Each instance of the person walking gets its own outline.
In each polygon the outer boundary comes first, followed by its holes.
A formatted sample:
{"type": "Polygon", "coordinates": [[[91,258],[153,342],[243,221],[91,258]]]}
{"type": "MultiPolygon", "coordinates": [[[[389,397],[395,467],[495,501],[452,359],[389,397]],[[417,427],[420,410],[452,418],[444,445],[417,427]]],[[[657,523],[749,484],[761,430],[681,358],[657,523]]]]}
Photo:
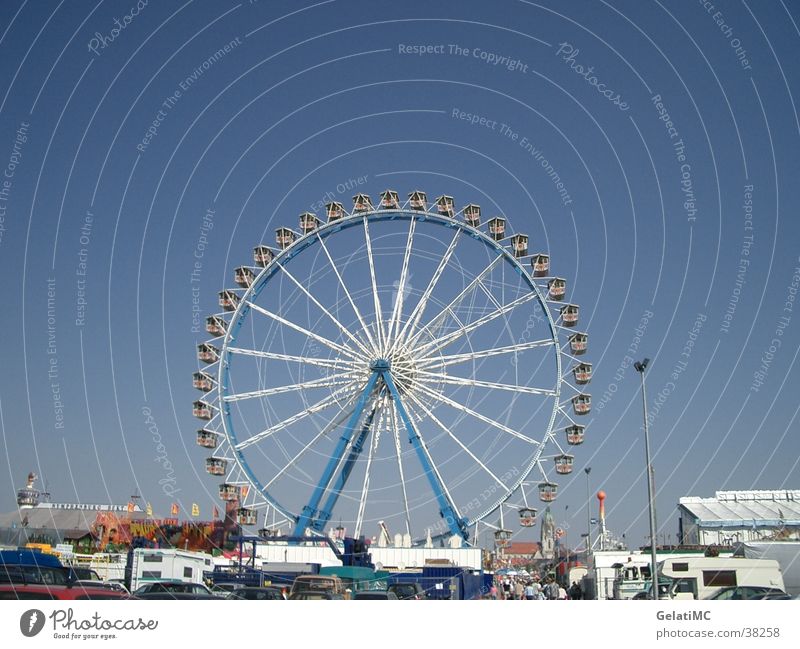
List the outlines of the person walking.
{"type": "Polygon", "coordinates": [[[534,587],[533,582],[529,582],[525,588],[525,600],[534,600],[536,596],[536,590],[534,587]]]}

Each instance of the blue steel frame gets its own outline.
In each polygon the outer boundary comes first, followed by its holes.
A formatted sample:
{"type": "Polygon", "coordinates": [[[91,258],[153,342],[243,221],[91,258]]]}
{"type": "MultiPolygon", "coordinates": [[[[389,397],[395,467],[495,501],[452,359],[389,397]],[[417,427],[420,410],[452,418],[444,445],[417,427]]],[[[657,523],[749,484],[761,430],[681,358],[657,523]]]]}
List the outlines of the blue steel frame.
{"type": "Polygon", "coordinates": [[[378,359],[371,364],[372,374],[360,397],[355,409],[308,503],[303,509],[293,533],[294,536],[303,536],[308,527],[320,531],[324,531],[324,526],[330,518],[333,508],[350,474],[353,465],[361,451],[373,421],[375,410],[374,406],[367,416],[358,439],[352,446],[351,452],[342,468],[339,479],[333,486],[324,510],[318,510],[320,500],[329,487],[332,478],[343,457],[353,435],[355,427],[361,419],[368,400],[374,394],[378,378],[384,383],[376,392],[380,393],[384,385],[389,393],[409,436],[409,441],[413,446],[439,504],[441,516],[445,519],[452,534],[460,536],[465,542],[469,539],[467,520],[459,516],[455,506],[448,497],[445,490],[428,457],[421,440],[403,404],[398,390],[392,378],[390,363],[384,359],[378,359]]]}
{"type": "MultiPolygon", "coordinates": [[[[227,348],[233,344],[250,311],[248,302],[256,299],[269,281],[279,271],[279,267],[322,239],[342,230],[361,225],[366,218],[370,221],[416,220],[433,222],[451,229],[461,229],[474,239],[503,256],[536,294],[546,316],[554,343],[557,379],[552,410],[546,436],[533,457],[510,488],[510,494],[522,483],[538,460],[542,448],[552,433],[560,398],[562,363],[557,328],[542,292],[522,265],[501,244],[479,230],[453,218],[428,212],[409,210],[377,210],[373,212],[352,214],[339,220],[327,223],[299,239],[276,255],[245,292],[233,316],[225,336],[218,369],[218,386],[221,417],[235,461],[251,483],[272,507],[289,519],[297,521],[294,535],[303,534],[308,527],[321,532],[341,491],[332,493],[323,510],[316,512],[319,504],[361,418],[370,393],[374,390],[379,377],[395,399],[404,424],[436,496],[440,509],[452,532],[467,541],[467,528],[499,507],[506,497],[502,497],[472,519],[461,518],[447,497],[426,455],[420,439],[399,399],[399,395],[388,371],[388,363],[380,359],[373,362],[373,371],[333,454],[311,498],[300,515],[296,515],[281,505],[266,489],[252,470],[241,451],[236,448],[237,440],[230,405],[224,398],[230,387],[229,373],[233,358],[227,348]]],[[[350,473],[343,473],[335,485],[344,484],[350,473]]]]}

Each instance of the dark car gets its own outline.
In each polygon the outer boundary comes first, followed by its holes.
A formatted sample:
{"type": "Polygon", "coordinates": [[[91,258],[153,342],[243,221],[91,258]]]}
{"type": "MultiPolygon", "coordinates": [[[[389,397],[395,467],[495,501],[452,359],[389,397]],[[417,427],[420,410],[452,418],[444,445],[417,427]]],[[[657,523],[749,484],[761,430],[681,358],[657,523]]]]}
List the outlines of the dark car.
{"type": "Polygon", "coordinates": [[[736,586],[732,587],[722,588],[705,599],[716,600],[722,601],[727,600],[744,600],[767,599],[792,599],[785,592],[777,588],[748,586],[736,586]]]}
{"type": "Polygon", "coordinates": [[[285,600],[283,592],[279,587],[238,587],[230,592],[227,599],[244,600],[285,600]]]}
{"type": "Polygon", "coordinates": [[[182,582],[178,581],[161,581],[146,584],[135,590],[132,595],[139,599],[218,599],[207,587],[202,584],[182,582]]]}
{"type": "Polygon", "coordinates": [[[404,582],[390,585],[387,590],[394,593],[399,600],[422,600],[426,599],[426,594],[421,585],[415,582],[404,582]]]}
{"type": "Polygon", "coordinates": [[[147,600],[174,600],[178,601],[185,600],[218,600],[222,598],[212,594],[189,592],[160,592],[158,593],[145,593],[138,595],[132,595],[130,599],[147,600]]]}
{"type": "Polygon", "coordinates": [[[377,591],[367,590],[365,591],[359,591],[354,594],[353,599],[356,600],[398,600],[397,594],[391,591],[377,591]]]}
{"type": "Polygon", "coordinates": [[[289,600],[342,600],[345,598],[340,594],[322,590],[305,590],[303,591],[298,591],[293,593],[289,596],[289,600]]]}

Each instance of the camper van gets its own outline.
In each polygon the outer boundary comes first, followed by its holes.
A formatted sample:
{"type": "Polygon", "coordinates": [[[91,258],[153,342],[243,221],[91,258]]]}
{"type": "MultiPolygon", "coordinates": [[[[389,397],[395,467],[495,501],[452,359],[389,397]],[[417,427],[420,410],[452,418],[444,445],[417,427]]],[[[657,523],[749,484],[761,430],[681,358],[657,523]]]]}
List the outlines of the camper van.
{"type": "Polygon", "coordinates": [[[757,586],[784,590],[784,583],[778,562],[774,560],[712,557],[687,557],[667,559],[658,564],[659,584],[663,580],[669,582],[668,594],[671,599],[706,599],[721,588],[740,586],[757,586]]]}
{"type": "Polygon", "coordinates": [[[199,584],[203,583],[204,571],[211,571],[213,567],[211,556],[203,553],[174,549],[150,549],[138,548],[131,551],[130,563],[128,567],[130,571],[130,593],[141,586],[156,581],[177,580],[189,583],[199,584]]]}

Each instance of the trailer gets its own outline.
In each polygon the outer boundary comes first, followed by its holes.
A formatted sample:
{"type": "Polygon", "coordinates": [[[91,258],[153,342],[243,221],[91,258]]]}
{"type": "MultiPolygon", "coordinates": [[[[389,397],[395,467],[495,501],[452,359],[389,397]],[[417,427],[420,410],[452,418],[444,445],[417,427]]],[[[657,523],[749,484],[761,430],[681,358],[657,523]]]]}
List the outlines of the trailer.
{"type": "Polygon", "coordinates": [[[421,570],[391,573],[388,577],[388,585],[404,583],[418,583],[426,593],[426,598],[430,600],[469,600],[480,599],[489,593],[491,586],[491,578],[487,581],[484,573],[480,570],[473,570],[469,568],[453,566],[425,566],[421,570]]]}
{"type": "Polygon", "coordinates": [[[204,573],[213,569],[212,557],[208,554],[175,549],[160,549],[139,548],[130,550],[126,570],[126,586],[131,593],[142,585],[156,581],[174,580],[199,584],[203,583],[204,573]]]}
{"type": "Polygon", "coordinates": [[[773,588],[784,590],[784,581],[777,561],[768,559],[725,558],[719,557],[689,557],[683,558],[668,559],[658,564],[659,585],[665,578],[669,583],[668,593],[670,599],[689,599],[693,600],[706,599],[722,588],[736,586],[751,586],[773,588]]]}

